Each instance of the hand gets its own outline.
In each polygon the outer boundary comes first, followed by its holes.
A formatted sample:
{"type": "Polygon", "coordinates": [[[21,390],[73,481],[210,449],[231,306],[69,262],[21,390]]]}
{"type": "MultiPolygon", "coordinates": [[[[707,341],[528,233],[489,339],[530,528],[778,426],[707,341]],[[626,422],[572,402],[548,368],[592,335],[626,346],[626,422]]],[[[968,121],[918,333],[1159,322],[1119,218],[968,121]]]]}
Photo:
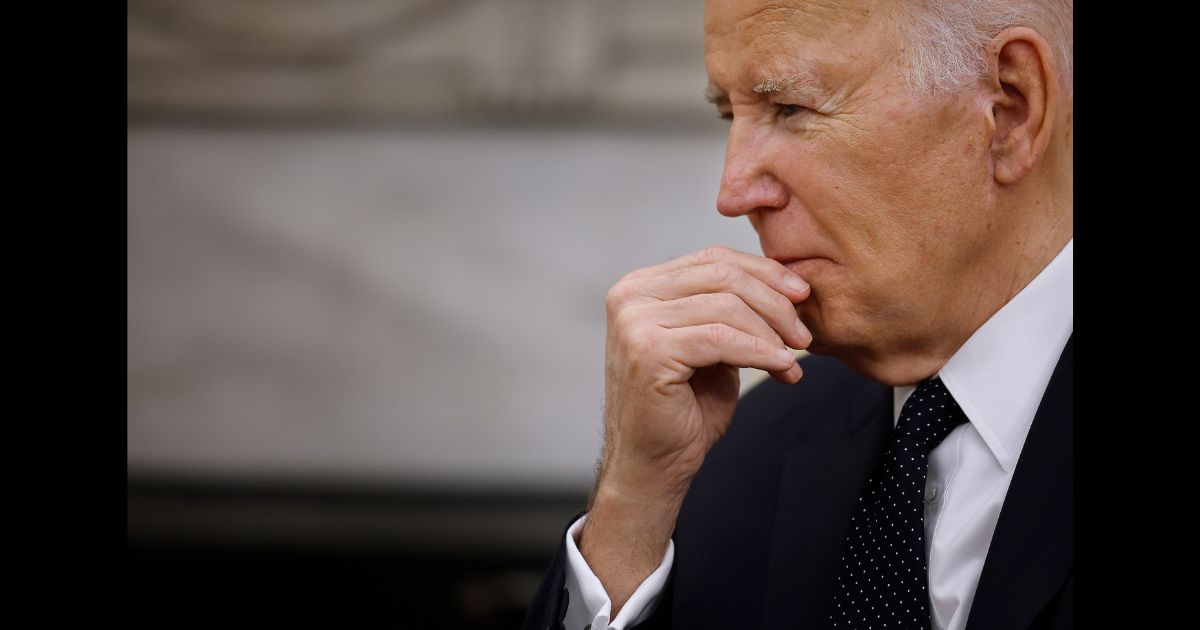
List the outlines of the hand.
{"type": "Polygon", "coordinates": [[[776,261],[721,247],[714,247],[628,274],[610,289],[607,298],[605,445],[599,477],[578,542],[580,552],[609,595],[613,620],[635,589],[661,563],[686,491],[707,453],[729,426],[739,396],[738,367],[763,368],[783,383],[796,383],[804,374],[788,347],[806,348],[813,338],[798,318],[794,305],[810,296],[808,283],[776,261]]]}
{"type": "Polygon", "coordinates": [[[737,402],[739,388],[738,367],[752,367],[768,371],[779,381],[791,384],[802,378],[802,371],[788,347],[806,348],[813,338],[798,316],[794,305],[810,296],[808,284],[777,261],[722,247],[713,247],[628,274],[610,289],[607,298],[605,448],[600,483],[636,492],[677,494],[681,497],[711,447],[726,431],[737,402]]]}

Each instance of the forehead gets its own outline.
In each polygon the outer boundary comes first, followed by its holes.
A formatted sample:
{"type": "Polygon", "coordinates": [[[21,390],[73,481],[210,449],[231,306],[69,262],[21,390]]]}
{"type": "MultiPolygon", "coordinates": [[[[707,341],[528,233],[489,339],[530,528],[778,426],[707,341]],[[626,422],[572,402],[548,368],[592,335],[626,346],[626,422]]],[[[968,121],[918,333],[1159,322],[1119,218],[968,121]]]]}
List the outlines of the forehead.
{"type": "Polygon", "coordinates": [[[887,20],[881,3],[863,0],[826,2],[743,0],[707,0],[705,14],[705,63],[714,82],[739,88],[761,84],[781,76],[803,74],[827,82],[842,81],[875,65],[883,58],[884,45],[890,40],[884,33],[887,20]]]}

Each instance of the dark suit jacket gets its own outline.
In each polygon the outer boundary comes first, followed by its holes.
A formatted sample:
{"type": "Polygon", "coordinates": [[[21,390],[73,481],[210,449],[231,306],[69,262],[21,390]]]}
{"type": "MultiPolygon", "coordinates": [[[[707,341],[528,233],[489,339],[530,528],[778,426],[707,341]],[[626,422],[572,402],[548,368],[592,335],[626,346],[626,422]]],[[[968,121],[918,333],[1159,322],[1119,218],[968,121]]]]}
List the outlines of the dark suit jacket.
{"type": "MultiPolygon", "coordinates": [[[[768,380],[740,400],[730,428],[707,456],[684,501],[674,535],[676,558],[656,613],[637,629],[793,629],[826,627],[845,537],[859,495],[880,460],[893,426],[893,389],[857,374],[836,359],[814,355],[804,359],[805,379],[790,387],[768,380]]],[[[1041,400],[1005,498],[968,619],[967,630],[1073,627],[1072,390],[1072,343],[1069,339],[1041,400]]],[[[560,540],[558,551],[525,619],[524,630],[558,630],[567,607],[565,542],[560,540]]]]}

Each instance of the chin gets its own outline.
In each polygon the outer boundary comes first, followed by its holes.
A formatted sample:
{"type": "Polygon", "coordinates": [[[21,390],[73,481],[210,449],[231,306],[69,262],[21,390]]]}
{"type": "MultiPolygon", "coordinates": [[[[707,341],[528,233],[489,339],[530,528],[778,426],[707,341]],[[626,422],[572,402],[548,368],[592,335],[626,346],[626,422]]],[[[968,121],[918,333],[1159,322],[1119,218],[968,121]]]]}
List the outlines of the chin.
{"type": "Polygon", "coordinates": [[[814,295],[808,299],[796,305],[797,315],[813,335],[813,340],[806,350],[814,354],[829,355],[836,355],[839,344],[840,331],[832,330],[828,324],[830,318],[825,317],[828,305],[823,306],[820,300],[816,295],[814,286],[814,295]]]}
{"type": "Polygon", "coordinates": [[[852,330],[829,325],[830,320],[822,318],[819,309],[812,307],[808,309],[798,308],[798,314],[813,334],[813,340],[806,350],[815,355],[831,356],[838,359],[857,372],[875,380],[881,380],[886,377],[882,372],[878,361],[873,359],[875,353],[866,344],[870,341],[871,335],[857,334],[852,330]]]}
{"type": "Polygon", "coordinates": [[[820,333],[814,331],[814,340],[807,349],[812,354],[834,357],[859,374],[875,381],[892,387],[913,384],[926,377],[914,378],[910,364],[888,360],[869,348],[861,344],[847,343],[842,344],[834,343],[820,337],[820,333]]]}
{"type": "Polygon", "coordinates": [[[809,328],[813,334],[814,339],[806,350],[812,354],[830,356],[836,357],[849,365],[853,356],[858,353],[853,352],[853,347],[843,344],[838,343],[829,336],[818,330],[809,328]]]}

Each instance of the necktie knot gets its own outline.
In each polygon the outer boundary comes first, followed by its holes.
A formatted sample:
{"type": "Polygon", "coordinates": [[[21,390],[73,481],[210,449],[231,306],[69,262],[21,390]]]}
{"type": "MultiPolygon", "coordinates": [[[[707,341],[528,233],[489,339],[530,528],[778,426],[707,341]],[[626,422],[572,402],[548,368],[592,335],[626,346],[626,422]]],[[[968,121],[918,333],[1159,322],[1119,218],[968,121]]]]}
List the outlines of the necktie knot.
{"type": "Polygon", "coordinates": [[[938,446],[956,427],[968,420],[966,415],[945,386],[940,377],[935,376],[920,383],[906,401],[901,411],[895,430],[897,437],[903,436],[911,439],[927,453],[938,446]]]}

